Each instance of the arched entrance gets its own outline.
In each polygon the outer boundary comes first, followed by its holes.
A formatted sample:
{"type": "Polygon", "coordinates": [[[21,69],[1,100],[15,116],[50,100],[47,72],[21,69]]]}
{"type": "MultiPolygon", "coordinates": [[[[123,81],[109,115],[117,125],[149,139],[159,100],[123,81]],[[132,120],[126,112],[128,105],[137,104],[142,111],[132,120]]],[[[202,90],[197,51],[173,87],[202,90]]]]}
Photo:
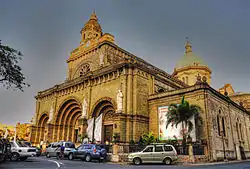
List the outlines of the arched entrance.
{"type": "Polygon", "coordinates": [[[48,115],[45,113],[44,114],[43,113],[39,119],[38,124],[38,131],[39,135],[38,140],[39,138],[38,142],[40,143],[41,141],[46,142],[47,140],[47,135],[48,131],[47,126],[47,122],[49,119],[48,115]]]}
{"type": "Polygon", "coordinates": [[[98,102],[97,103],[93,111],[92,116],[92,117],[96,118],[101,115],[103,115],[102,120],[102,130],[101,135],[102,141],[112,141],[114,126],[114,120],[115,106],[111,99],[103,99],[98,102]]]}
{"type": "Polygon", "coordinates": [[[78,133],[80,133],[80,128],[78,125],[78,120],[81,115],[81,111],[82,111],[80,103],[74,99],[70,99],[63,103],[63,104],[60,108],[57,115],[56,119],[55,124],[58,124],[57,128],[58,128],[57,136],[57,140],[60,141],[60,140],[77,142],[78,133]]]}

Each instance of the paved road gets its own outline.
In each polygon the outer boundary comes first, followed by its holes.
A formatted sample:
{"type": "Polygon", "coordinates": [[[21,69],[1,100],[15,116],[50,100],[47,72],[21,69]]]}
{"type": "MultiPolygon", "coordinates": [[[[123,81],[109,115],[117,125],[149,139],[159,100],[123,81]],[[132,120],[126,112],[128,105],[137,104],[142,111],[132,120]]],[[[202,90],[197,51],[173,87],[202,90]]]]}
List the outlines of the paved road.
{"type": "Polygon", "coordinates": [[[48,159],[43,157],[37,157],[39,158],[33,157],[35,158],[30,158],[27,160],[23,162],[7,162],[0,164],[0,169],[59,169],[111,169],[145,169],[143,168],[148,169],[157,168],[161,169],[165,168],[184,169],[250,169],[250,162],[240,163],[221,164],[217,165],[195,166],[181,166],[173,165],[169,166],[163,165],[139,165],[141,166],[127,165],[117,164],[105,163],[93,162],[89,163],[79,160],[70,161],[68,160],[57,160],[53,158],[48,159]]]}

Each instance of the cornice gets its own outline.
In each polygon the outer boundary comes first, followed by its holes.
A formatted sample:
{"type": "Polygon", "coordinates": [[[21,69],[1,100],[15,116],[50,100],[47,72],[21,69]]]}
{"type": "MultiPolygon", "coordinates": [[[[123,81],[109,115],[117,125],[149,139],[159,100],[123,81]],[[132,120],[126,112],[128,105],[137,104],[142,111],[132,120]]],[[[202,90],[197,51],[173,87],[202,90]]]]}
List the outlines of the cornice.
{"type": "Polygon", "coordinates": [[[222,94],[216,90],[214,89],[206,83],[200,83],[202,84],[198,84],[182,89],[175,90],[163,93],[155,94],[149,96],[149,101],[158,99],[162,98],[167,97],[178,95],[183,95],[189,93],[191,93],[197,91],[205,91],[210,92],[221,99],[227,102],[228,102],[235,107],[241,110],[242,111],[247,113],[247,110],[243,107],[239,105],[230,99],[229,97],[222,94]]]}
{"type": "Polygon", "coordinates": [[[174,69],[174,71],[172,75],[173,76],[177,75],[177,73],[178,73],[189,70],[205,70],[209,72],[211,74],[212,73],[211,69],[210,69],[206,66],[188,66],[178,69],[174,69]]]}

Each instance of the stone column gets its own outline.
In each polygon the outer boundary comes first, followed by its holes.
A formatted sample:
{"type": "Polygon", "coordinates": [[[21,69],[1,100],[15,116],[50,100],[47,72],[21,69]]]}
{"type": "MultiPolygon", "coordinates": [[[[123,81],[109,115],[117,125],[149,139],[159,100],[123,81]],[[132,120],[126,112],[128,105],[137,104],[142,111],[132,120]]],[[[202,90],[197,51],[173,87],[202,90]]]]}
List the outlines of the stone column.
{"type": "Polygon", "coordinates": [[[53,143],[53,131],[54,125],[50,123],[48,123],[47,126],[47,142],[51,143],[52,141],[53,143]]]}

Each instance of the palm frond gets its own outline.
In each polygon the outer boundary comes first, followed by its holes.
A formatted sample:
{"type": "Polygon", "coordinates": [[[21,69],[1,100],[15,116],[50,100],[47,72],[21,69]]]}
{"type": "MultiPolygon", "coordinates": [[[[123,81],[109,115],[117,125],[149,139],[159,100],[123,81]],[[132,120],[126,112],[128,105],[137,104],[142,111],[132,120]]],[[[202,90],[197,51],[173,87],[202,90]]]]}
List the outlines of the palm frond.
{"type": "Polygon", "coordinates": [[[193,129],[193,124],[190,120],[188,121],[187,122],[188,133],[190,133],[193,129]]]}

